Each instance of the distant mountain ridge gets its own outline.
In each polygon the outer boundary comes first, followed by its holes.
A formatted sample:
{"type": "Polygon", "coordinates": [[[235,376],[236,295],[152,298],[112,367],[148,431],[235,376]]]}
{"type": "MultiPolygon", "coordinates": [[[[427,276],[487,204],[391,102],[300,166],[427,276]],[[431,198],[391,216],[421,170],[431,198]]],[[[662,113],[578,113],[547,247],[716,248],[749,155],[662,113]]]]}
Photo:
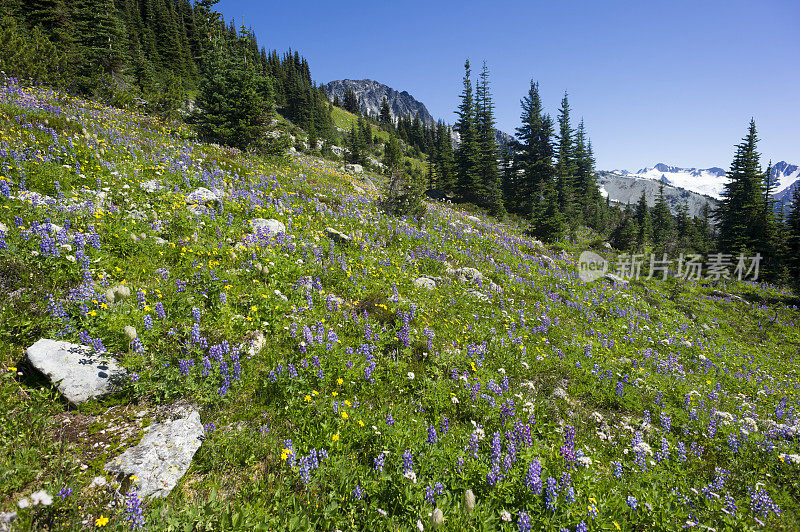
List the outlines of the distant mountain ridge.
{"type": "MultiPolygon", "coordinates": [[[[658,194],[661,180],[637,177],[636,174],[623,175],[615,171],[597,171],[595,176],[602,195],[618,205],[623,206],[629,203],[633,205],[638,202],[643,192],[649,207],[654,205],[658,194]]],[[[687,189],[664,183],[664,192],[667,204],[673,214],[677,214],[679,206],[687,205],[689,216],[700,216],[706,203],[713,209],[719,204],[718,200],[708,195],[704,195],[687,189]]]]}
{"type": "MultiPolygon", "coordinates": [[[[660,163],[650,167],[646,167],[633,172],[625,170],[612,170],[610,173],[635,179],[645,179],[658,181],[719,200],[725,185],[728,181],[726,171],[721,167],[699,168],[683,168],[660,163]]],[[[773,193],[776,200],[788,202],[791,198],[791,190],[800,182],[800,168],[796,165],[792,165],[784,161],[780,161],[772,166],[771,180],[775,187],[773,193]]]]}
{"type": "Polygon", "coordinates": [[[393,120],[401,117],[418,115],[423,122],[429,126],[435,125],[436,121],[423,103],[417,100],[406,91],[398,91],[386,85],[370,79],[355,80],[345,79],[328,82],[324,86],[330,100],[336,97],[343,102],[345,94],[348,89],[352,89],[356,95],[362,112],[369,115],[378,116],[383,98],[387,99],[393,120]]]}
{"type": "MultiPolygon", "coordinates": [[[[324,87],[331,102],[337,97],[342,101],[347,90],[352,89],[356,95],[362,112],[369,115],[377,116],[380,111],[380,107],[384,97],[389,105],[392,118],[396,120],[400,117],[404,117],[418,115],[423,122],[429,126],[435,125],[436,121],[423,103],[417,100],[406,91],[398,91],[386,85],[370,79],[355,80],[345,79],[327,82],[324,87]]],[[[513,136],[495,129],[495,138],[499,146],[513,140],[513,136]]],[[[458,135],[454,134],[454,142],[458,142],[458,135]]]]}

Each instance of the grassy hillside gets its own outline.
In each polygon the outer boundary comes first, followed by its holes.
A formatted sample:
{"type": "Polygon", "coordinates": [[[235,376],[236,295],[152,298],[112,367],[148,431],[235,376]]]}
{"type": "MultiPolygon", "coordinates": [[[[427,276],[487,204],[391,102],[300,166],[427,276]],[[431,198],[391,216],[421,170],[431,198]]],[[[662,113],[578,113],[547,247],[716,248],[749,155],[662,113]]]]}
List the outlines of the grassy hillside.
{"type": "Polygon", "coordinates": [[[0,468],[0,512],[16,511],[19,529],[130,529],[124,499],[102,466],[138,440],[159,406],[185,400],[200,407],[207,432],[188,472],[167,499],[146,502],[144,528],[153,530],[408,530],[431,526],[434,509],[442,510],[444,530],[540,530],[673,530],[686,527],[721,530],[792,530],[800,520],[797,357],[800,349],[800,314],[795,296],[779,288],[753,282],[637,281],[624,286],[579,281],[575,261],[590,241],[563,242],[558,253],[525,236],[519,226],[433,204],[423,219],[391,218],[378,211],[367,179],[340,174],[335,164],[308,157],[272,161],[195,141],[187,128],[42,90],[8,85],[0,89],[0,280],[0,468]],[[92,345],[112,353],[131,374],[123,392],[70,409],[54,390],[20,365],[26,348],[42,337],[92,345]],[[205,208],[187,207],[187,194],[200,187],[221,191],[224,199],[205,208]],[[271,217],[286,224],[285,235],[252,235],[250,219],[271,217]],[[52,496],[52,504],[20,507],[40,489],[52,496]],[[349,245],[330,239],[328,226],[353,237],[349,245]],[[436,279],[433,290],[414,284],[423,274],[436,279]],[[120,285],[131,290],[127,298],[106,294],[120,285]],[[465,491],[475,493],[474,510],[465,508],[465,491]],[[125,334],[126,325],[137,329],[136,341],[125,334]]]}

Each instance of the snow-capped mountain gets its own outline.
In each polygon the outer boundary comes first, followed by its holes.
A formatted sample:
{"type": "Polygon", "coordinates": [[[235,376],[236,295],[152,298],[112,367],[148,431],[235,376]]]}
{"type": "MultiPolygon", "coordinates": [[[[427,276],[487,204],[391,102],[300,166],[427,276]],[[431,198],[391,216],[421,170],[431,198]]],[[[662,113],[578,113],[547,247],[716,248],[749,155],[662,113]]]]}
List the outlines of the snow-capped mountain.
{"type": "Polygon", "coordinates": [[[659,163],[654,166],[640,169],[635,172],[629,172],[625,170],[614,170],[613,173],[627,177],[662,181],[667,184],[719,199],[724,186],[727,181],[725,170],[718,167],[704,169],[692,168],[681,168],[667,165],[663,163],[659,163]]]}
{"type": "Polygon", "coordinates": [[[773,166],[771,174],[771,181],[775,187],[773,196],[776,201],[785,205],[789,205],[792,200],[792,195],[795,188],[800,187],[800,168],[796,165],[790,165],[784,161],[780,161],[773,166]]]}
{"type": "MultiPolygon", "coordinates": [[[[666,184],[685,189],[690,191],[720,199],[724,186],[728,182],[725,169],[718,167],[713,167],[704,169],[694,168],[682,168],[659,163],[654,166],[640,169],[634,173],[624,170],[613,170],[611,173],[631,178],[662,181],[666,184]]],[[[785,195],[787,190],[800,179],[800,167],[781,161],[772,166],[771,179],[775,186],[773,194],[778,200],[785,195]]]]}

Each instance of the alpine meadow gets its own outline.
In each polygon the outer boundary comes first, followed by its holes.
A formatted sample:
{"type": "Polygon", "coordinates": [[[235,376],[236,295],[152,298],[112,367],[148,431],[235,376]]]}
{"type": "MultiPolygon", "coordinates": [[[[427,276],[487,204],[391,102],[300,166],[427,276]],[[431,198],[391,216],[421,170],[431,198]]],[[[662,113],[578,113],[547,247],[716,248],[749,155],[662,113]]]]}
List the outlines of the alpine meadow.
{"type": "MultiPolygon", "coordinates": [[[[797,130],[776,130],[768,93],[741,97],[722,88],[716,105],[696,82],[674,98],[627,98],[632,109],[617,108],[612,92],[593,95],[596,71],[555,60],[600,51],[612,41],[555,20],[563,6],[520,7],[519,20],[548,16],[554,26],[538,46],[497,52],[499,4],[485,15],[483,35],[452,41],[436,5],[401,20],[388,5],[337,5],[280,6],[232,0],[0,0],[0,530],[286,531],[723,531],[800,530],[800,173],[797,130]],[[709,143],[685,155],[677,152],[697,125],[677,108],[693,98],[719,116],[715,128],[736,124],[733,134],[706,128],[688,144],[709,143]],[[681,115],[681,120],[624,132],[642,105],[681,115]],[[403,58],[420,68],[418,89],[345,76],[380,75],[404,84],[403,58]],[[696,159],[692,168],[650,163],[652,143],[676,161],[696,159]],[[543,66],[510,81],[531,59],[543,66]],[[727,160],[710,165],[721,143],[727,160]]],[[[736,4],[716,26],[745,23],[748,11],[736,4]]],[[[679,44],[649,40],[642,49],[684,53],[679,44]]],[[[777,1],[765,3],[800,20],[800,10],[777,1]]],[[[626,64],[626,57],[608,53],[604,69],[626,64]]],[[[612,90],[657,91],[652,81],[624,87],[612,90]]],[[[683,73],[674,71],[659,80],[677,87],[683,73]]],[[[700,57],[712,39],[693,42],[700,57]]],[[[779,45],[800,51],[794,35],[779,45]]],[[[446,16],[461,23],[460,4],[446,16]]]]}

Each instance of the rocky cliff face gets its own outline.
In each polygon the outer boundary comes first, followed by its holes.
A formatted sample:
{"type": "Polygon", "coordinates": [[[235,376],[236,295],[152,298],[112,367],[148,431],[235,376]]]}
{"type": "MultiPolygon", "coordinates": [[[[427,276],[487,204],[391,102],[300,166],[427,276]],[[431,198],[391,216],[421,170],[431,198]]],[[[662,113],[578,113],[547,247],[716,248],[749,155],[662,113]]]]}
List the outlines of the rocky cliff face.
{"type": "Polygon", "coordinates": [[[337,96],[343,102],[346,90],[351,89],[355,92],[363,113],[376,116],[379,114],[382,100],[386,98],[390,107],[392,117],[396,119],[402,116],[410,116],[419,115],[420,119],[429,126],[435,124],[435,120],[424,104],[418,101],[406,91],[399,92],[392,88],[378,82],[369,79],[357,80],[344,79],[330,82],[324,85],[330,99],[332,100],[337,96]]]}
{"type": "MultiPolygon", "coordinates": [[[[358,80],[343,79],[330,82],[324,85],[331,102],[336,96],[343,102],[346,90],[352,89],[357,97],[363,113],[378,116],[383,98],[387,99],[393,119],[403,116],[411,116],[418,115],[423,122],[429,126],[435,125],[436,121],[423,103],[417,100],[406,91],[399,92],[394,89],[376,81],[368,79],[358,80]]],[[[502,145],[512,140],[513,136],[495,129],[495,137],[498,145],[502,145]]],[[[454,144],[458,143],[458,134],[453,134],[454,144]]]]}
{"type": "MultiPolygon", "coordinates": [[[[638,177],[624,176],[613,172],[599,171],[596,174],[598,185],[603,196],[623,206],[629,202],[633,205],[640,200],[642,192],[644,192],[648,205],[652,207],[655,203],[661,183],[656,180],[638,177]]],[[[665,183],[664,190],[667,203],[673,214],[677,213],[678,207],[684,204],[688,205],[689,216],[700,216],[704,205],[708,203],[712,210],[720,203],[715,198],[670,185],[665,183]]]]}

